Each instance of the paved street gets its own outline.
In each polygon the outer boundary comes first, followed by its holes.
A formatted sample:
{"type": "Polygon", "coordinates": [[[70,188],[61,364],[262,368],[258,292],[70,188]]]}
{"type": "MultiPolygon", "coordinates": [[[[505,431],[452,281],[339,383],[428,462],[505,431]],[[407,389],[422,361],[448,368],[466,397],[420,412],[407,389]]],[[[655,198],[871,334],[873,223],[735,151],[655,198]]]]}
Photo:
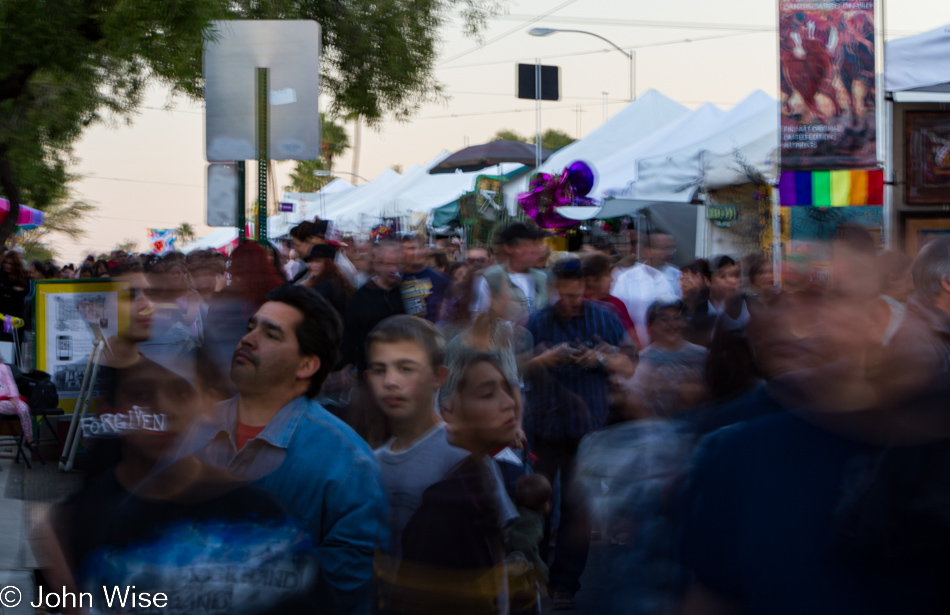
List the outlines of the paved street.
{"type": "MultiPolygon", "coordinates": [[[[34,460],[33,469],[27,469],[24,463],[15,464],[11,456],[2,454],[7,451],[0,445],[0,590],[13,585],[22,592],[21,600],[18,606],[11,608],[0,605],[0,615],[32,614],[33,610],[28,604],[34,600],[34,571],[39,565],[31,547],[29,537],[36,523],[42,519],[51,503],[64,497],[80,486],[82,478],[80,474],[60,474],[55,461],[47,461],[45,466],[34,460]]],[[[0,598],[9,596],[0,591],[0,598]]]]}

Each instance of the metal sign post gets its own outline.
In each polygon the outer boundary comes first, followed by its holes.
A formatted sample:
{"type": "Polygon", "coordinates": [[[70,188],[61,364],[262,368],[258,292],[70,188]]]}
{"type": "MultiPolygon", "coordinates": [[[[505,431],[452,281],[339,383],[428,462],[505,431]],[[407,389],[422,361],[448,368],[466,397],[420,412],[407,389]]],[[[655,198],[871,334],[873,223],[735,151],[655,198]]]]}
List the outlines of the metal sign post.
{"type": "Polygon", "coordinates": [[[262,245],[267,243],[267,182],[268,160],[268,110],[269,104],[268,83],[269,73],[268,68],[257,68],[256,78],[257,94],[257,125],[256,130],[258,169],[258,194],[256,232],[256,241],[262,245]]]}
{"type": "Polygon", "coordinates": [[[106,345],[106,341],[99,332],[92,352],[89,356],[67,436],[59,463],[60,470],[67,472],[72,471],[76,454],[78,450],[81,438],[81,425],[89,409],[91,401],[95,391],[95,386],[104,349],[106,345]]]}

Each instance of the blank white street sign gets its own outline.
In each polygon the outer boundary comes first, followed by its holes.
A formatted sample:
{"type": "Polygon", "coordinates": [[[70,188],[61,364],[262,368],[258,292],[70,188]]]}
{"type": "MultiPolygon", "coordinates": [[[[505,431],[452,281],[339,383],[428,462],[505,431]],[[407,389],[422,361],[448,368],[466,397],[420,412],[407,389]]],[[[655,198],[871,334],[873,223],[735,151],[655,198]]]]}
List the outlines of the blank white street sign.
{"type": "Polygon", "coordinates": [[[210,161],[252,160],[257,157],[256,139],[256,68],[269,68],[269,158],[276,160],[313,160],[320,156],[320,117],[319,112],[321,27],[313,20],[234,20],[213,22],[214,40],[206,43],[203,55],[206,108],[206,158],[210,161]]]}

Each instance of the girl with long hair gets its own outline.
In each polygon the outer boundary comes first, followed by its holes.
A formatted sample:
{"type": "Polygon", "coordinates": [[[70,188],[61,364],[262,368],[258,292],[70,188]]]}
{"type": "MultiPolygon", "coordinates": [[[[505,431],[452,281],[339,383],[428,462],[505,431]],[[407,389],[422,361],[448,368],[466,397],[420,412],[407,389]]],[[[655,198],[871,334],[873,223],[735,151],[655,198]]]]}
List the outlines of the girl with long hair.
{"type": "Polygon", "coordinates": [[[342,320],[348,301],[355,291],[352,284],[335,263],[337,247],[329,244],[320,244],[313,247],[310,254],[305,258],[308,268],[308,274],[301,283],[322,295],[336,309],[342,320]]]}

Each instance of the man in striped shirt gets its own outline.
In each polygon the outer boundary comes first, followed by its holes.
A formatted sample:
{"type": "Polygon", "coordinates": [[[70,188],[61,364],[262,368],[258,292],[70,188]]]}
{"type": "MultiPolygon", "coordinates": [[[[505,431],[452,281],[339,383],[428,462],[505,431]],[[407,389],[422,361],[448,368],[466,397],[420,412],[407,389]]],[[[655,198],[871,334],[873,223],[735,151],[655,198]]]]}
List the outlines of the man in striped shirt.
{"type": "Polygon", "coordinates": [[[610,376],[629,377],[633,372],[635,350],[617,316],[606,306],[584,299],[585,283],[579,260],[561,261],[555,271],[559,301],[554,305],[532,314],[527,327],[536,344],[535,357],[528,363],[526,373],[526,405],[524,429],[538,458],[536,470],[553,482],[559,469],[563,486],[559,535],[550,574],[555,610],[574,608],[573,596],[580,588],[579,579],[585,568],[590,539],[590,530],[583,514],[583,502],[576,501],[568,487],[573,479],[577,448],[582,436],[605,426],[608,413],[608,389],[610,376]]]}

